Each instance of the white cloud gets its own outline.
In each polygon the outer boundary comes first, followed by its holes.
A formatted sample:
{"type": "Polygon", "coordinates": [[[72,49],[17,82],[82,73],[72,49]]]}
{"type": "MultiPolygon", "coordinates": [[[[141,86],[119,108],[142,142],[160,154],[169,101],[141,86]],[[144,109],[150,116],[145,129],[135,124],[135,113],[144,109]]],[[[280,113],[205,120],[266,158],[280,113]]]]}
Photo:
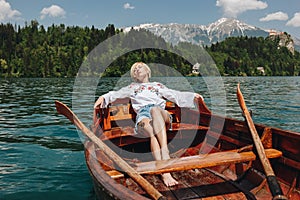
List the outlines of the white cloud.
{"type": "Polygon", "coordinates": [[[40,13],[41,14],[40,18],[43,19],[48,16],[51,17],[63,17],[61,18],[65,17],[66,12],[65,11],[64,9],[59,6],[55,5],[52,5],[52,6],[45,8],[44,7],[40,13]]]}
{"type": "Polygon", "coordinates": [[[124,9],[134,9],[135,7],[129,4],[130,3],[125,3],[123,6],[124,9]]]}
{"type": "Polygon", "coordinates": [[[10,4],[4,0],[0,0],[0,21],[6,21],[11,19],[15,19],[19,17],[21,14],[18,10],[14,10],[12,9],[10,4]]]}
{"type": "Polygon", "coordinates": [[[258,20],[261,21],[269,21],[276,20],[283,21],[288,20],[288,14],[284,13],[280,11],[278,12],[272,13],[267,15],[267,16],[260,19],[258,20]]]}
{"type": "Polygon", "coordinates": [[[217,0],[216,2],[216,6],[221,7],[223,10],[225,18],[226,17],[231,17],[235,18],[240,14],[249,10],[257,10],[264,9],[268,7],[268,3],[257,0],[217,0]]]}
{"type": "Polygon", "coordinates": [[[286,23],[287,26],[300,27],[300,12],[296,12],[298,13],[295,13],[293,18],[286,23]]]}

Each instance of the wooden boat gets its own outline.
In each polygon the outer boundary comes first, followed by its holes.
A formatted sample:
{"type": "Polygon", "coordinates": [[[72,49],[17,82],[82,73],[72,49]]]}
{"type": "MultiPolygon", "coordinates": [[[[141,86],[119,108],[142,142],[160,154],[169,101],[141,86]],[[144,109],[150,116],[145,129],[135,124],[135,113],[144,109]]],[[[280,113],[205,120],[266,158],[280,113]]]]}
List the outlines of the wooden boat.
{"type": "MultiPolygon", "coordinates": [[[[259,152],[253,145],[253,140],[247,122],[215,115],[210,111],[203,101],[198,101],[198,109],[179,108],[175,103],[168,102],[166,108],[173,118],[172,130],[168,130],[168,137],[171,159],[164,161],[154,161],[151,156],[149,138],[135,136],[133,127],[135,116],[128,99],[120,99],[104,109],[95,109],[94,113],[93,134],[113,150],[129,164],[132,168],[152,185],[165,199],[259,199],[264,200],[273,198],[262,163],[259,159],[259,152]],[[179,184],[171,187],[166,187],[161,180],[160,173],[170,172],[178,180],[179,184]],[[144,156],[133,157],[140,154],[144,156]]],[[[256,130],[261,139],[264,149],[265,156],[269,159],[283,194],[273,199],[300,199],[300,133],[288,131],[262,125],[255,124],[256,130]]],[[[116,161],[112,159],[100,148],[88,139],[85,146],[85,155],[87,165],[94,182],[95,192],[99,199],[148,199],[153,198],[135,180],[121,169],[116,161]]]]}

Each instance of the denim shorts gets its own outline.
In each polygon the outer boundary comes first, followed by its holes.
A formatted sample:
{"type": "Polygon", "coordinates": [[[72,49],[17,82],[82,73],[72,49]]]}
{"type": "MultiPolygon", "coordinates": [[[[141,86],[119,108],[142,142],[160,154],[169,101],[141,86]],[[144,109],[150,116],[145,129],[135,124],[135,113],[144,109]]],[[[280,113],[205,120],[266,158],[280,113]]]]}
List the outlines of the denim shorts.
{"type": "MultiPolygon", "coordinates": [[[[145,118],[150,118],[148,119],[152,120],[152,117],[150,112],[153,107],[159,107],[159,106],[152,104],[148,104],[150,105],[147,105],[141,108],[137,114],[136,119],[135,129],[135,133],[137,133],[138,125],[138,124],[141,120],[145,118]]],[[[170,120],[171,125],[172,123],[172,119],[173,121],[172,115],[169,114],[170,120]]],[[[173,130],[170,128],[173,126],[170,126],[169,130],[173,130]]]]}
{"type": "Polygon", "coordinates": [[[137,114],[136,119],[136,124],[140,122],[141,120],[145,118],[150,118],[148,119],[152,120],[151,112],[150,114],[151,108],[152,108],[156,105],[152,104],[148,104],[150,105],[147,105],[141,108],[137,114]]]}

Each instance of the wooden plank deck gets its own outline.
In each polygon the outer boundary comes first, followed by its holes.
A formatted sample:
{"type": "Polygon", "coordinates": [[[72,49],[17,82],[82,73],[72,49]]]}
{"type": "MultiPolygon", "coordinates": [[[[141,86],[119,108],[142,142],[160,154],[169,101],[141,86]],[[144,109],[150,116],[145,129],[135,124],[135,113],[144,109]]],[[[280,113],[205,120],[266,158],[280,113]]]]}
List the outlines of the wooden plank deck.
{"type": "MultiPolygon", "coordinates": [[[[232,199],[233,196],[237,200],[246,199],[245,195],[238,189],[228,182],[203,169],[199,170],[193,170],[174,172],[172,174],[173,177],[179,181],[179,184],[171,187],[166,187],[162,181],[159,175],[144,175],[144,178],[162,193],[166,199],[175,199],[179,200],[188,199],[197,199],[201,200],[206,199],[211,199],[213,196],[213,199],[232,199]]],[[[147,197],[149,196],[141,189],[139,185],[129,178],[128,177],[124,177],[116,180],[118,182],[132,190],[147,197]]]]}

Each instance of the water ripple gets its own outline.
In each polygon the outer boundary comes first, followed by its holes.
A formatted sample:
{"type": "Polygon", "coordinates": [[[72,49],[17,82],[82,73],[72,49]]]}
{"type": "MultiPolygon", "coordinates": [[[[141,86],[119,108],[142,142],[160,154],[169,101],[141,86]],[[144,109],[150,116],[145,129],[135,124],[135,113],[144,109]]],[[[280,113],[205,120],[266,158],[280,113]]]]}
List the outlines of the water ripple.
{"type": "MultiPolygon", "coordinates": [[[[16,199],[54,199],[58,198],[91,199],[93,187],[90,176],[86,168],[83,151],[83,145],[76,129],[66,118],[56,113],[54,101],[59,100],[71,106],[74,79],[0,79],[0,184],[0,198],[9,200],[16,199]]],[[[226,113],[228,117],[243,119],[236,97],[236,86],[239,81],[248,108],[253,111],[253,119],[257,123],[300,132],[300,77],[223,77],[226,97],[226,102],[214,102],[210,94],[219,95],[214,91],[210,91],[201,77],[195,77],[187,79],[194,91],[203,95],[209,107],[216,104],[214,112],[226,113]]],[[[112,90],[119,79],[102,79],[96,93],[97,96],[112,90]]],[[[90,123],[92,105],[86,103],[89,97],[84,97],[79,108],[78,112],[87,117],[86,124],[90,123]]],[[[177,89],[186,89],[186,85],[180,85],[175,77],[164,81],[177,89]]]]}

